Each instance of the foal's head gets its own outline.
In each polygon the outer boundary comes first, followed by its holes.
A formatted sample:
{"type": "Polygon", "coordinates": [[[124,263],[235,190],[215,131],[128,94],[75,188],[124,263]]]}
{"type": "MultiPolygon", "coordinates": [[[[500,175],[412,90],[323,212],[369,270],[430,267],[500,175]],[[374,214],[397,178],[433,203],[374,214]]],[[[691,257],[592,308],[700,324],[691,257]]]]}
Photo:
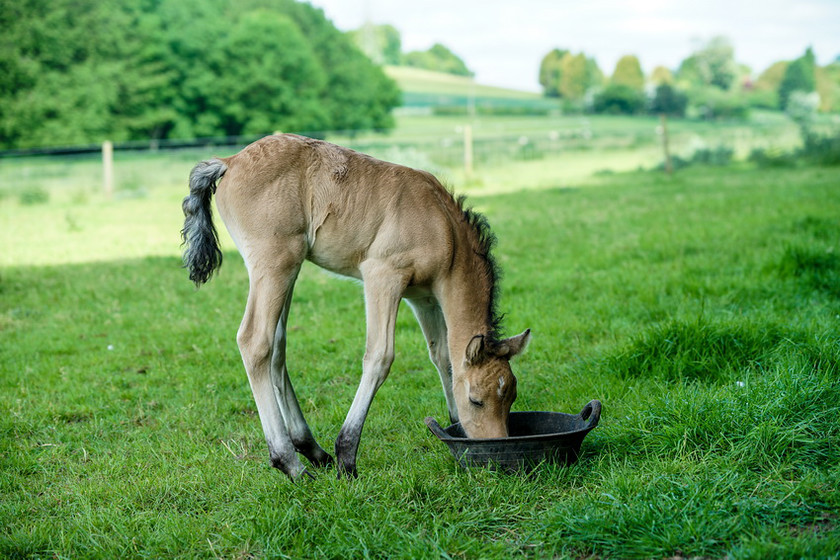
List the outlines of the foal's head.
{"type": "Polygon", "coordinates": [[[465,370],[461,382],[456,382],[453,388],[460,422],[468,438],[479,439],[508,437],[507,422],[511,406],[516,397],[516,379],[511,370],[509,362],[511,358],[524,350],[530,338],[530,331],[528,330],[519,335],[499,341],[480,335],[473,337],[467,347],[465,357],[465,370]]]}

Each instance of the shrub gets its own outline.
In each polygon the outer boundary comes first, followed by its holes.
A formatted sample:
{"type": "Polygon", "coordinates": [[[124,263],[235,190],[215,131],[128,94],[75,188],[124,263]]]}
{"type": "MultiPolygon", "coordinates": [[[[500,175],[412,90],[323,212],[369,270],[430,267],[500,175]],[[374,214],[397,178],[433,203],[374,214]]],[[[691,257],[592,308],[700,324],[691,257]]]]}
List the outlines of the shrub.
{"type": "Polygon", "coordinates": [[[43,188],[39,186],[31,186],[22,190],[19,194],[19,200],[21,204],[26,205],[44,204],[48,202],[49,198],[49,193],[43,188]]]}
{"type": "MultiPolygon", "coordinates": [[[[729,165],[732,161],[734,153],[733,149],[726,146],[719,146],[715,148],[705,148],[696,150],[690,158],[683,158],[679,156],[672,156],[672,168],[676,170],[688,167],[694,165],[700,165],[722,167],[729,165]]],[[[664,163],[659,166],[660,170],[664,168],[664,163]]]]}
{"type": "Polygon", "coordinates": [[[829,166],[840,165],[840,131],[827,135],[821,135],[803,128],[803,146],[797,150],[792,152],[772,148],[753,150],[748,159],[763,168],[784,167],[793,167],[801,162],[814,165],[829,166]]]}
{"type": "Polygon", "coordinates": [[[761,168],[786,168],[795,166],[797,159],[795,154],[791,152],[787,152],[779,149],[767,149],[755,148],[751,152],[747,160],[754,163],[761,168]]]}
{"type": "Polygon", "coordinates": [[[629,115],[641,113],[644,109],[646,101],[643,93],[628,86],[612,84],[608,86],[594,97],[592,110],[596,113],[615,114],[627,114],[629,115]]]}
{"type": "Polygon", "coordinates": [[[734,151],[732,148],[725,146],[719,146],[716,148],[707,148],[698,150],[693,154],[692,163],[714,166],[727,166],[732,162],[734,151]]]}
{"type": "Polygon", "coordinates": [[[708,120],[717,119],[746,119],[749,115],[749,105],[746,97],[737,93],[726,92],[715,88],[701,88],[693,91],[690,95],[691,104],[696,114],[700,117],[708,120]]]}
{"type": "Polygon", "coordinates": [[[802,156],[809,161],[818,165],[840,165],[840,132],[833,135],[821,136],[815,133],[809,131],[804,134],[804,145],[801,151],[802,156]]]}
{"type": "Polygon", "coordinates": [[[674,116],[681,117],[685,115],[688,102],[688,98],[686,94],[667,84],[662,84],[656,88],[654,97],[651,102],[650,111],[653,114],[664,114],[670,116],[674,116]]]}
{"type": "Polygon", "coordinates": [[[778,95],[775,91],[767,90],[755,90],[748,93],[746,97],[746,101],[749,107],[761,109],[776,110],[779,104],[778,95]]]}

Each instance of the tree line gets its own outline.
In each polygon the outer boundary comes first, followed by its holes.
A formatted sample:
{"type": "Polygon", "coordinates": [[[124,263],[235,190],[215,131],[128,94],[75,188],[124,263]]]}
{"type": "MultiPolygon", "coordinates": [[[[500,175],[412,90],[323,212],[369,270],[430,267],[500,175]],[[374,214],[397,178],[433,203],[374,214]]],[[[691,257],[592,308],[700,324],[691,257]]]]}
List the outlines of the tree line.
{"type": "Polygon", "coordinates": [[[746,116],[750,107],[785,110],[796,113],[804,103],[824,112],[840,112],[840,59],[824,67],[818,66],[811,48],[795,60],[776,62],[754,78],[751,69],[736,62],[732,43],[724,37],[716,37],[704,44],[681,63],[675,72],[659,65],[646,77],[637,56],[627,54],[618,61],[612,75],[606,77],[594,60],[583,53],[575,54],[567,50],[555,49],[546,54],[541,61],[539,79],[545,96],[559,99],[567,110],[630,114],[653,113],[706,118],[746,116]]]}
{"type": "Polygon", "coordinates": [[[380,25],[368,22],[360,28],[348,32],[348,36],[353,40],[357,47],[373,61],[378,64],[399,65],[419,68],[456,75],[472,77],[474,73],[468,68],[464,61],[447,47],[439,43],[435,44],[427,50],[403,52],[400,32],[394,26],[387,24],[380,25]]]}
{"type": "Polygon", "coordinates": [[[260,134],[277,130],[344,130],[387,129],[394,125],[391,109],[400,104],[400,93],[395,83],[327,20],[320,9],[292,0],[154,0],[102,2],[97,0],[0,0],[0,148],[92,143],[108,138],[114,140],[182,138],[260,134]]]}

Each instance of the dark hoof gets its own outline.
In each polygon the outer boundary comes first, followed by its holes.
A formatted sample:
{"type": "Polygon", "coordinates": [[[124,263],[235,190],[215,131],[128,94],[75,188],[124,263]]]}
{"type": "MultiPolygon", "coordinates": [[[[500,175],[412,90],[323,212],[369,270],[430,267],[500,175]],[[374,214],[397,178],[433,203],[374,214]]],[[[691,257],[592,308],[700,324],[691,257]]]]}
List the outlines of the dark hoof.
{"type": "Polygon", "coordinates": [[[319,454],[308,458],[313,466],[313,467],[318,468],[323,468],[332,466],[335,462],[332,456],[325,452],[323,454],[319,454]]]}
{"type": "Polygon", "coordinates": [[[337,477],[339,480],[344,479],[358,479],[358,472],[355,464],[351,465],[347,465],[339,464],[337,477]]]}
{"type": "Polygon", "coordinates": [[[296,456],[293,456],[294,461],[285,460],[280,457],[271,457],[270,459],[272,467],[282,472],[293,481],[295,481],[307,474],[310,478],[315,478],[311,473],[307,471],[297,458],[296,456]]]}
{"type": "Polygon", "coordinates": [[[294,483],[305,482],[311,480],[315,480],[315,475],[308,470],[305,469],[295,477],[290,477],[294,483]]]}

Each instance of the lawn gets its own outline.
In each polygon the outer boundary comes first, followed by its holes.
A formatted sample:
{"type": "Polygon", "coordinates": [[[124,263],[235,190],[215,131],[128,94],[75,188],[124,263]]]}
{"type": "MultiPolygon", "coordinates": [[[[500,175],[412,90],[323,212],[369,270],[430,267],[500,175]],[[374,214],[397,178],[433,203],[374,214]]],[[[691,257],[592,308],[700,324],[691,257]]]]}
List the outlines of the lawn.
{"type": "MultiPolygon", "coordinates": [[[[165,174],[190,165],[161,156],[156,165],[137,164],[137,186],[108,201],[83,186],[47,187],[48,199],[0,199],[3,257],[0,272],[0,500],[0,558],[302,558],[512,558],[836,558],[840,549],[840,334],[840,193],[835,169],[808,168],[762,171],[744,167],[686,169],[671,178],[651,172],[605,174],[579,182],[550,181],[550,173],[519,174],[523,190],[489,195],[476,191],[469,200],[488,217],[499,239],[496,255],[504,270],[501,305],[510,334],[530,326],[535,336],[527,353],[514,363],[520,393],[513,410],[577,411],[593,397],[603,402],[601,424],[585,440],[580,461],[571,467],[543,465],[528,477],[461,469],[422,423],[425,416],[446,420],[445,403],[419,328],[406,308],[399,313],[396,362],[369,415],[359,453],[359,480],[337,480],[333,471],[316,471],[315,479],[295,486],[271,466],[235,340],[248,285],[244,266],[226,239],[226,262],[217,278],[197,292],[188,280],[179,260],[180,201],[187,188],[165,174]],[[143,170],[168,177],[154,187],[143,170]]],[[[361,288],[306,266],[298,282],[290,319],[289,365],[304,412],[322,446],[330,449],[357,387],[364,339],[361,288]]]]}

